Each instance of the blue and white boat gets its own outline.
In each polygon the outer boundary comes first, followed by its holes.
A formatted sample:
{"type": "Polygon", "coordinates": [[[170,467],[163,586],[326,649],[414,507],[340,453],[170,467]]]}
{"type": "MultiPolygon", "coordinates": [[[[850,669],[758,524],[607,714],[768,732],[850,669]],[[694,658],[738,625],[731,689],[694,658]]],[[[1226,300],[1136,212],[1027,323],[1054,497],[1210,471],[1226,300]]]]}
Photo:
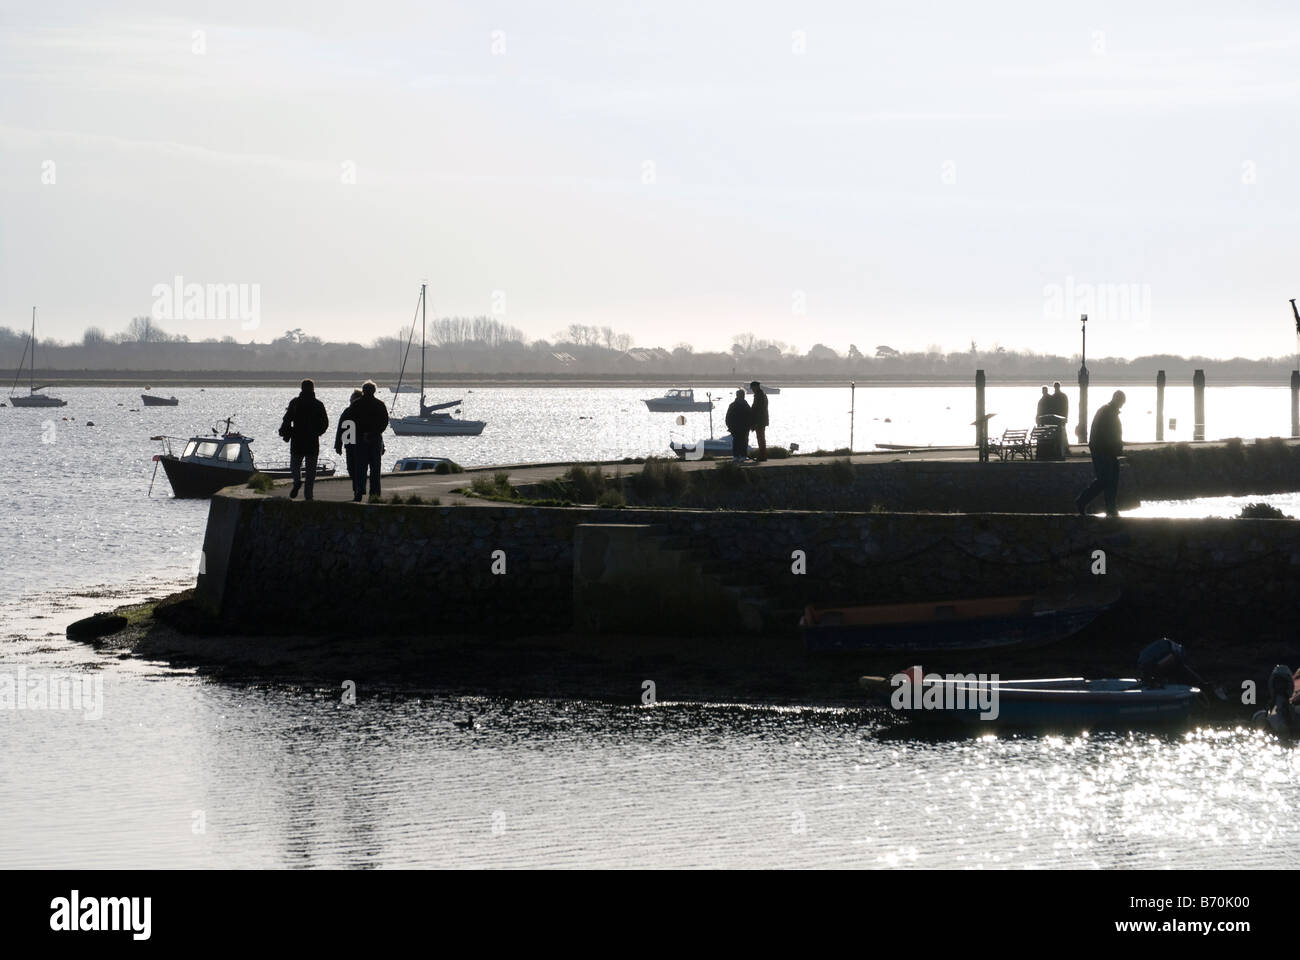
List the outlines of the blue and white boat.
{"type": "Polygon", "coordinates": [[[892,712],[901,717],[919,723],[961,724],[1052,729],[1089,729],[1128,730],[1185,723],[1201,689],[1183,684],[1158,684],[1136,679],[1095,679],[1073,678],[1003,680],[935,676],[904,685],[900,675],[892,680],[881,677],[861,677],[859,683],[869,693],[886,698],[892,712]]]}

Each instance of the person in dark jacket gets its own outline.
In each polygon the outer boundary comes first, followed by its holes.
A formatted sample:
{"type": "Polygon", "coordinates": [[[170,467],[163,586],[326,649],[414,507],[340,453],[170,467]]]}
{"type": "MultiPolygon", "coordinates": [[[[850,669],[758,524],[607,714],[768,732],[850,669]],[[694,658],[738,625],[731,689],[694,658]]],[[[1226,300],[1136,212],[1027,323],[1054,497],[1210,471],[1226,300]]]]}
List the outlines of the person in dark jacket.
{"type": "Polygon", "coordinates": [[[1075,501],[1080,513],[1086,515],[1088,504],[1100,493],[1104,493],[1107,516],[1119,516],[1116,505],[1119,474],[1118,459],[1123,450],[1122,427],[1119,417],[1120,411],[1126,400],[1125,394],[1117,389],[1109,403],[1101,405],[1092,421],[1089,443],[1094,469],[1095,477],[1091,485],[1082,492],[1075,501]]]}
{"type": "Polygon", "coordinates": [[[1060,457],[1065,458],[1069,456],[1067,429],[1069,414],[1069,402],[1068,397],[1061,389],[1060,381],[1054,381],[1051,397],[1053,403],[1050,412],[1060,417],[1060,457]]]}
{"type": "Polygon", "coordinates": [[[745,398],[745,393],[744,389],[737,389],[736,398],[729,406],[726,413],[725,422],[727,427],[733,438],[733,462],[742,462],[747,458],[748,450],[748,434],[751,427],[751,409],[745,398]]]}
{"type": "Polygon", "coordinates": [[[301,382],[301,393],[288,404],[280,429],[280,435],[290,442],[291,475],[293,483],[289,498],[296,498],[300,490],[305,486],[304,499],[313,500],[313,490],[319,452],[319,438],[327,431],[329,420],[324,405],[315,397],[313,380],[306,379],[301,382]],[[302,476],[302,468],[304,459],[306,463],[305,485],[302,476]]]}
{"type": "Polygon", "coordinates": [[[760,462],[767,460],[765,438],[765,430],[769,423],[768,408],[768,398],[758,381],[754,381],[749,385],[754,397],[751,408],[750,423],[755,433],[758,451],[756,459],[760,462]]]}
{"type": "Polygon", "coordinates": [[[352,392],[349,405],[340,416],[336,430],[334,446],[336,454],[345,455],[347,471],[352,483],[355,500],[359,500],[364,490],[364,475],[360,469],[356,454],[356,426],[352,406],[363,397],[362,390],[358,388],[352,392]]]}
{"type": "Polygon", "coordinates": [[[1053,402],[1047,386],[1043,385],[1041,388],[1041,396],[1037,404],[1036,411],[1035,424],[1041,426],[1049,423],[1053,421],[1045,419],[1045,415],[1053,413],[1053,402]]]}
{"type": "Polygon", "coordinates": [[[381,456],[384,451],[383,434],[389,423],[388,409],[383,402],[376,397],[376,384],[368,380],[362,387],[362,396],[349,407],[356,430],[356,450],[359,478],[354,485],[354,502],[360,502],[365,492],[367,474],[369,478],[369,491],[373,499],[381,494],[380,472],[381,468],[381,456]]]}

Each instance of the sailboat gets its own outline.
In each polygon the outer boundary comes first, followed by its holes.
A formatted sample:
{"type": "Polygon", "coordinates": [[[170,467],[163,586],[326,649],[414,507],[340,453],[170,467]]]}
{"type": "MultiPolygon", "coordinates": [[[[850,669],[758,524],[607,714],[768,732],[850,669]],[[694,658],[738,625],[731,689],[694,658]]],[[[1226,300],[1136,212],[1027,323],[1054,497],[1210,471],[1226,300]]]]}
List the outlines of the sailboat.
{"type": "MultiPolygon", "coordinates": [[[[461,406],[461,399],[435,404],[425,404],[425,372],[427,285],[422,283],[419,302],[422,329],[419,415],[413,415],[400,418],[390,416],[389,425],[397,436],[478,436],[486,425],[485,421],[461,419],[446,411],[461,406]]],[[[401,377],[399,372],[399,382],[394,391],[393,410],[402,392],[401,377]]]]}
{"type": "Polygon", "coordinates": [[[34,305],[32,313],[32,329],[28,344],[24,350],[23,357],[18,368],[13,386],[11,388],[10,401],[14,407],[61,407],[66,405],[66,401],[37,391],[44,388],[35,386],[34,381],[35,357],[35,324],[36,308],[34,305]],[[30,349],[31,361],[29,369],[29,394],[25,396],[14,395],[22,369],[30,349]]]}

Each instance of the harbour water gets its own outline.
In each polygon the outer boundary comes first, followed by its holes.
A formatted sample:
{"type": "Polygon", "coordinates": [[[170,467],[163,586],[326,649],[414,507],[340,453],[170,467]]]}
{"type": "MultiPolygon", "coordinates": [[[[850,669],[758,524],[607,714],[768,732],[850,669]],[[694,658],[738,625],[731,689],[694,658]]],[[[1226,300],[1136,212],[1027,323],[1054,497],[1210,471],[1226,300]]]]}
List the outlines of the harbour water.
{"type": "MultiPolygon", "coordinates": [[[[483,701],[415,689],[358,690],[355,705],[343,703],[342,683],[284,684],[217,682],[168,666],[108,656],[62,638],[68,621],[133,597],[166,593],[192,582],[208,504],[173,500],[161,473],[149,499],[154,434],[189,436],[232,414],[264,460],[286,453],[274,432],[290,390],[180,389],[177,408],[141,408],[136,390],[59,389],[70,405],[54,410],[0,410],[5,449],[0,468],[6,508],[0,534],[6,573],[0,594],[0,675],[94,678],[102,691],[102,717],[71,709],[0,709],[0,841],[12,866],[739,866],[1289,866],[1296,841],[1300,754],[1251,731],[1225,727],[1158,736],[916,738],[869,712],[670,703],[639,707],[568,701],[483,701]],[[457,726],[472,712],[477,728],[457,726]]],[[[413,453],[448,456],[468,465],[616,458],[661,453],[669,439],[707,435],[708,415],[692,414],[684,427],[644,409],[645,389],[501,388],[465,393],[464,415],[490,422],[481,438],[387,438],[386,463],[413,453]]],[[[973,393],[966,387],[858,389],[854,447],[877,443],[968,443],[973,393]]],[[[771,442],[829,449],[848,445],[849,390],[803,387],[773,396],[771,442]]],[[[1286,435],[1290,431],[1286,388],[1221,388],[1208,394],[1208,437],[1286,435]]],[[[991,387],[988,406],[1005,426],[1030,424],[1036,391],[991,387]]],[[[1132,441],[1154,438],[1154,390],[1127,389],[1126,434],[1132,441]]],[[[1225,500],[1143,506],[1148,515],[1233,515],[1239,504],[1225,500]]],[[[1190,436],[1190,390],[1169,389],[1166,414],[1179,420],[1173,440],[1190,436]]],[[[346,390],[321,393],[333,418],[346,401],[346,390]]],[[[1300,496],[1262,498],[1300,515],[1300,496]]],[[[1111,390],[1093,385],[1094,409],[1111,390]]]]}

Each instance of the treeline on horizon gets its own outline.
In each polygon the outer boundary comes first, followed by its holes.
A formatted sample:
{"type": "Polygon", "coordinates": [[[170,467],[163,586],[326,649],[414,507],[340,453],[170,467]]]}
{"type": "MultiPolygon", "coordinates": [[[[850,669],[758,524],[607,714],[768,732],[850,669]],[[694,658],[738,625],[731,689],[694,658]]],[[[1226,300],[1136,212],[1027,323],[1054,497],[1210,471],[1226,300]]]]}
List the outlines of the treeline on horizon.
{"type": "MultiPolygon", "coordinates": [[[[1004,348],[980,349],[973,341],[966,351],[944,352],[937,344],[922,351],[901,351],[882,343],[863,351],[854,343],[838,349],[819,343],[802,352],[788,344],[737,333],[729,351],[698,351],[684,342],[671,347],[634,347],[631,336],[603,327],[573,324],[550,339],[529,341],[520,330],[491,317],[448,317],[429,322],[425,366],[430,373],[573,375],[682,378],[730,375],[758,378],[788,376],[840,378],[965,378],[982,368],[990,378],[1074,382],[1080,364],[1079,355],[1065,357],[1004,348]]],[[[369,344],[326,342],[295,328],[268,342],[240,342],[233,336],[196,341],[170,333],[148,318],[137,317],[120,333],[111,336],[92,326],[77,344],[41,339],[37,345],[37,371],[300,372],[304,375],[363,372],[393,383],[405,357],[405,382],[419,378],[419,338],[411,335],[378,337],[369,344]]],[[[1093,379],[1153,378],[1162,368],[1171,379],[1189,377],[1195,368],[1220,379],[1285,381],[1294,357],[1221,359],[1159,354],[1134,358],[1096,357],[1087,364],[1093,379]]],[[[0,356],[12,378],[27,346],[28,333],[0,326],[0,356]]]]}

